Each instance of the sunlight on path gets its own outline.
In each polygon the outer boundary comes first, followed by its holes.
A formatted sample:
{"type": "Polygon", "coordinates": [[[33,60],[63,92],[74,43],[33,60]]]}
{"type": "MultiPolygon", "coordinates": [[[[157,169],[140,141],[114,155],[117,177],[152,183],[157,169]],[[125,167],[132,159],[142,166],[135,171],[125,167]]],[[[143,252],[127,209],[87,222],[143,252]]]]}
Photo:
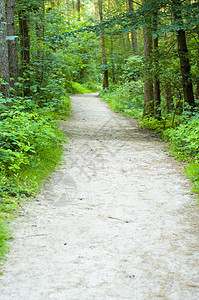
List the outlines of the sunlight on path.
{"type": "Polygon", "coordinates": [[[135,121],[127,119],[109,110],[108,106],[94,94],[72,96],[73,116],[70,121],[64,122],[60,125],[70,137],[70,143],[66,146],[65,163],[52,177],[34,203],[27,206],[25,216],[16,221],[16,238],[12,244],[10,254],[4,268],[5,275],[0,278],[0,300],[43,299],[83,300],[128,299],[136,300],[153,299],[199,300],[199,254],[198,249],[199,225],[199,212],[190,193],[190,184],[182,172],[182,165],[169,156],[163,149],[164,145],[149,134],[136,127],[135,121]]]}

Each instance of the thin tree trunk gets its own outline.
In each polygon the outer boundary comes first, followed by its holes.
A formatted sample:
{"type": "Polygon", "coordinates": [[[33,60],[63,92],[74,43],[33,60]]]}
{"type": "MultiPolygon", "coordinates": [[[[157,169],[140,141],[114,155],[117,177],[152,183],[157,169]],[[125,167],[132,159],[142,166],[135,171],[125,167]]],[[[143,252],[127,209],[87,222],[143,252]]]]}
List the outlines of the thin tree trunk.
{"type": "MultiPolygon", "coordinates": [[[[102,54],[104,69],[103,87],[103,89],[107,88],[108,86],[108,71],[107,67],[106,52],[105,44],[104,31],[102,27],[101,32],[101,44],[102,54]]],[[[101,25],[103,20],[102,11],[102,0],[98,0],[99,11],[100,23],[101,25]]]]}
{"type": "MultiPolygon", "coordinates": [[[[177,31],[178,52],[180,58],[180,62],[182,79],[183,90],[184,98],[187,103],[192,106],[195,106],[194,96],[193,92],[193,88],[190,69],[190,64],[188,54],[188,50],[186,40],[186,35],[185,30],[181,29],[177,31]]],[[[174,17],[175,21],[179,21],[177,22],[182,25],[183,21],[180,9],[181,3],[181,1],[177,0],[173,0],[174,10],[174,17]]]]}
{"type": "MultiPolygon", "coordinates": [[[[151,34],[145,26],[143,29],[144,49],[145,68],[144,79],[144,107],[143,116],[152,115],[154,114],[154,102],[153,83],[152,76],[150,68],[148,66],[152,53],[152,36],[151,34]]],[[[148,0],[142,0],[142,4],[144,5],[148,0]]]]}
{"type": "Polygon", "coordinates": [[[77,20],[80,21],[81,19],[81,0],[77,0],[77,20]]]}
{"type": "MultiPolygon", "coordinates": [[[[8,48],[9,66],[9,70],[10,76],[13,80],[10,81],[10,86],[14,89],[16,90],[15,82],[16,83],[18,79],[18,61],[17,50],[16,41],[15,39],[13,40],[9,40],[8,43],[8,48]]],[[[15,0],[7,0],[7,21],[8,25],[7,32],[8,36],[15,36],[14,20],[15,4],[15,0]]]]}
{"type": "Polygon", "coordinates": [[[30,76],[29,72],[30,56],[30,45],[29,26],[29,17],[27,12],[23,10],[19,12],[19,28],[20,36],[21,56],[21,68],[20,70],[21,76],[25,78],[26,79],[26,83],[24,87],[24,96],[27,96],[30,92],[30,76]]]}
{"type": "MultiPolygon", "coordinates": [[[[196,99],[198,99],[199,101],[199,47],[198,49],[198,54],[197,67],[198,73],[197,77],[196,90],[196,99]]],[[[199,27],[198,29],[198,40],[199,38],[199,27]]]]}
{"type": "Polygon", "coordinates": [[[3,82],[0,81],[0,92],[3,93],[4,97],[8,97],[9,95],[9,84],[10,80],[9,71],[8,49],[8,44],[6,40],[7,32],[7,27],[5,9],[5,2],[6,1],[2,0],[0,2],[0,77],[2,77],[3,82]]]}
{"type": "MultiPolygon", "coordinates": [[[[137,38],[137,34],[135,29],[132,29],[131,32],[132,43],[132,47],[134,55],[138,55],[138,47],[137,38]]],[[[129,0],[129,11],[130,13],[134,12],[134,5],[132,0],[129,0]]]]}
{"type": "Polygon", "coordinates": [[[144,83],[144,109],[143,116],[149,115],[153,115],[154,109],[154,104],[153,100],[154,98],[153,87],[153,83],[151,77],[152,74],[151,73],[150,69],[147,65],[151,56],[152,52],[152,37],[148,30],[144,28],[143,30],[144,40],[144,54],[145,62],[146,68],[145,66],[144,83]]]}
{"type": "MultiPolygon", "coordinates": [[[[161,101],[160,86],[159,73],[158,50],[159,52],[158,46],[159,48],[158,42],[159,44],[158,35],[157,37],[153,39],[154,53],[155,57],[154,62],[155,66],[154,83],[154,115],[156,119],[160,119],[161,117],[161,101]]],[[[157,20],[158,12],[155,12],[154,15],[153,26],[154,24],[154,33],[157,34],[157,20]]]]}
{"type": "MultiPolygon", "coordinates": [[[[158,74],[158,60],[155,61],[156,69],[156,70],[154,78],[154,114],[155,118],[160,119],[161,117],[161,111],[160,107],[161,103],[160,84],[160,82],[158,74]]],[[[158,38],[157,38],[155,39],[154,40],[154,49],[158,49],[158,38]]]]}

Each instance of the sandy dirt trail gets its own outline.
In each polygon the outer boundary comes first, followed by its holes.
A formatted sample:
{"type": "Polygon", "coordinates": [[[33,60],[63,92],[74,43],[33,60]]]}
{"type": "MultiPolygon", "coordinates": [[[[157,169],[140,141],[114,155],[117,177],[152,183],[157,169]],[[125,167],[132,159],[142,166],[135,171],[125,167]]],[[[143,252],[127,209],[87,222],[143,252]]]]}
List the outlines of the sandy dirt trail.
{"type": "Polygon", "coordinates": [[[66,149],[65,157],[66,161],[59,171],[55,172],[35,202],[27,205],[25,214],[14,223],[15,239],[12,243],[10,253],[4,267],[4,274],[0,279],[0,300],[37,299],[89,300],[128,299],[137,300],[152,299],[199,300],[199,294],[199,212],[190,193],[190,185],[182,171],[182,165],[163,151],[165,145],[149,134],[137,128],[135,122],[109,110],[108,105],[98,98],[96,94],[72,96],[73,116],[70,120],[62,123],[61,127],[71,137],[66,149]]]}

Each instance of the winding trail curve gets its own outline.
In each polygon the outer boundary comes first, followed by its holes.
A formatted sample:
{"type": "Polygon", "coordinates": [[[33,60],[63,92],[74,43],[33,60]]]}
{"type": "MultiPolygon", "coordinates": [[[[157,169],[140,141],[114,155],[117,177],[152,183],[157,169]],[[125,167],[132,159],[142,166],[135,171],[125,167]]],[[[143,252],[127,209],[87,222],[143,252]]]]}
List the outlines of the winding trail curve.
{"type": "Polygon", "coordinates": [[[199,239],[199,212],[190,193],[190,184],[182,172],[183,166],[163,151],[165,145],[148,133],[137,128],[135,122],[109,110],[108,105],[99,99],[96,94],[72,96],[73,116],[70,120],[59,124],[70,137],[70,141],[66,148],[64,165],[52,177],[34,203],[27,204],[25,215],[15,222],[14,229],[16,238],[12,243],[10,253],[4,267],[4,275],[0,277],[0,300],[39,299],[87,300],[126,299],[139,300],[152,299],[199,300],[199,239]]]}

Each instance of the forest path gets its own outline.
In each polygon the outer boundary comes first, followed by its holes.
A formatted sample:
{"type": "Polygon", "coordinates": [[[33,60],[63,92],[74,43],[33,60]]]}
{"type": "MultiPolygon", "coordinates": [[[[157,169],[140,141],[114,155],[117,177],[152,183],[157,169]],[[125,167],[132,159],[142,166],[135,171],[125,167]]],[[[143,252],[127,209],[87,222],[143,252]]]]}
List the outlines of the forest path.
{"type": "Polygon", "coordinates": [[[182,165],[163,151],[164,144],[160,142],[151,135],[137,128],[135,122],[109,110],[108,105],[93,94],[71,96],[74,117],[60,125],[71,138],[69,145],[66,145],[66,162],[52,177],[34,203],[27,204],[26,214],[15,222],[15,239],[12,243],[10,253],[4,267],[5,274],[0,277],[0,300],[46,299],[81,300],[130,299],[134,300],[155,299],[199,300],[199,271],[198,267],[199,257],[199,212],[190,193],[189,182],[182,173],[182,165]]]}

